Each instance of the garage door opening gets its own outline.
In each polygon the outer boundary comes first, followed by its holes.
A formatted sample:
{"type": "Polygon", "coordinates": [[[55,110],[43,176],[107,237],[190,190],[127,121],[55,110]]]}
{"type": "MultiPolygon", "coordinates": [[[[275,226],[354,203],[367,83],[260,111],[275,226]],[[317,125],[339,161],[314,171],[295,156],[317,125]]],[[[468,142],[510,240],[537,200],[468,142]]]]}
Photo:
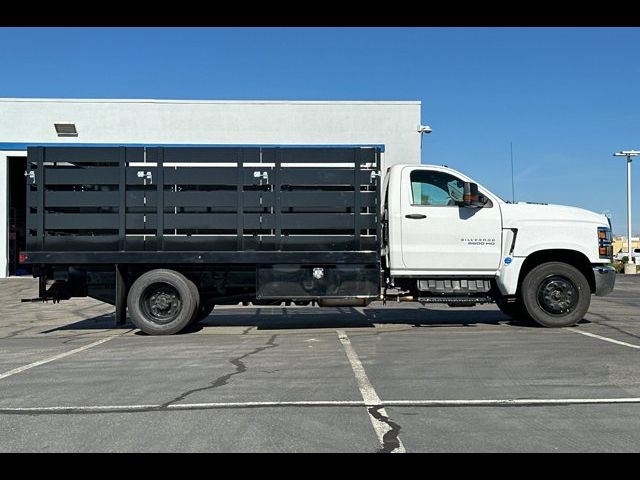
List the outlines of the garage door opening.
{"type": "Polygon", "coordinates": [[[10,276],[31,275],[31,270],[30,266],[20,265],[19,260],[19,252],[26,250],[26,183],[24,174],[26,170],[26,157],[8,157],[7,185],[8,197],[8,235],[9,253],[8,264],[10,276]]]}

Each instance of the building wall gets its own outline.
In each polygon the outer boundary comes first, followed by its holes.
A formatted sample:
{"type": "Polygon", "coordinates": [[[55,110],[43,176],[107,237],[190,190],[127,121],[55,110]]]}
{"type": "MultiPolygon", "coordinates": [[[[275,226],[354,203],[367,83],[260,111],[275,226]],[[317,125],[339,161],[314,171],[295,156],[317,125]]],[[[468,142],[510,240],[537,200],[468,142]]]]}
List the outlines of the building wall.
{"type": "Polygon", "coordinates": [[[143,100],[132,101],[68,100],[30,100],[0,99],[0,149],[2,143],[72,143],[191,144],[350,144],[384,144],[387,164],[420,162],[420,102],[200,102],[143,100]],[[75,122],[79,135],[75,138],[58,138],[53,125],[55,121],[75,122]]]}
{"type": "Polygon", "coordinates": [[[188,144],[197,145],[218,144],[241,145],[384,145],[383,170],[396,163],[421,163],[421,136],[419,132],[421,104],[417,101],[409,102],[387,101],[383,102],[275,101],[179,101],[157,100],[86,100],[64,99],[0,99],[0,213],[0,278],[6,276],[8,251],[7,232],[7,157],[24,155],[27,144],[188,144]],[[58,137],[54,128],[54,122],[74,122],[78,131],[78,137],[58,137]]]}

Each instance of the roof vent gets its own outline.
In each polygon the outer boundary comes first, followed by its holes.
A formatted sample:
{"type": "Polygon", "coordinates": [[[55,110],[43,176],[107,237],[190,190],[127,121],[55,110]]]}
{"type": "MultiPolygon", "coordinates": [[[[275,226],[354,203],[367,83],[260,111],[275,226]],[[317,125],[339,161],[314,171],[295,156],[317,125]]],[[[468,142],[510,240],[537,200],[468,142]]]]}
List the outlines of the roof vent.
{"type": "Polygon", "coordinates": [[[58,137],[77,137],[78,133],[74,122],[58,122],[53,124],[54,126],[58,137]]]}

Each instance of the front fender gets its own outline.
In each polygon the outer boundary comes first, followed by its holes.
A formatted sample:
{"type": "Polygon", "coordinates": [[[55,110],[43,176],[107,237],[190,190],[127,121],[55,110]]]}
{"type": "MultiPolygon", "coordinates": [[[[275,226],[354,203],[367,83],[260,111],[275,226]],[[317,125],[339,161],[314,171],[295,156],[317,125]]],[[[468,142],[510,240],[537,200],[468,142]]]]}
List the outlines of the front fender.
{"type": "Polygon", "coordinates": [[[538,247],[536,250],[533,244],[530,249],[520,251],[526,252],[526,255],[511,256],[509,263],[505,262],[500,266],[496,280],[497,285],[499,290],[502,295],[516,295],[522,268],[528,258],[537,253],[544,254],[543,261],[565,261],[576,266],[581,265],[583,269],[589,266],[584,263],[598,263],[590,261],[583,248],[569,248],[573,244],[561,243],[547,243],[538,247]],[[575,254],[581,255],[583,260],[577,260],[575,254]]]}
{"type": "MultiPolygon", "coordinates": [[[[593,251],[586,248],[584,244],[567,241],[543,241],[545,242],[528,243],[522,246],[516,245],[513,255],[515,257],[521,257],[525,258],[534,253],[545,250],[568,250],[578,252],[582,254],[592,263],[597,263],[602,261],[593,257],[593,251]]],[[[597,244],[595,234],[593,239],[594,249],[597,244]]],[[[518,236],[520,238],[520,231],[518,236]]]]}

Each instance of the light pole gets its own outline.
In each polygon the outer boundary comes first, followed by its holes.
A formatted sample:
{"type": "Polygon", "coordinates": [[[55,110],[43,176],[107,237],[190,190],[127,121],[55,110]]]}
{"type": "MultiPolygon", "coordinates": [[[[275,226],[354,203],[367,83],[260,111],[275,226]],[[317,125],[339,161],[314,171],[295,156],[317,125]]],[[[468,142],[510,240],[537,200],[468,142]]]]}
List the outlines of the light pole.
{"type": "Polygon", "coordinates": [[[636,274],[636,267],[632,260],[632,244],[631,205],[631,167],[632,157],[640,155],[640,151],[632,150],[618,152],[613,154],[615,156],[627,156],[627,227],[628,259],[624,269],[625,274],[636,274]]]}

